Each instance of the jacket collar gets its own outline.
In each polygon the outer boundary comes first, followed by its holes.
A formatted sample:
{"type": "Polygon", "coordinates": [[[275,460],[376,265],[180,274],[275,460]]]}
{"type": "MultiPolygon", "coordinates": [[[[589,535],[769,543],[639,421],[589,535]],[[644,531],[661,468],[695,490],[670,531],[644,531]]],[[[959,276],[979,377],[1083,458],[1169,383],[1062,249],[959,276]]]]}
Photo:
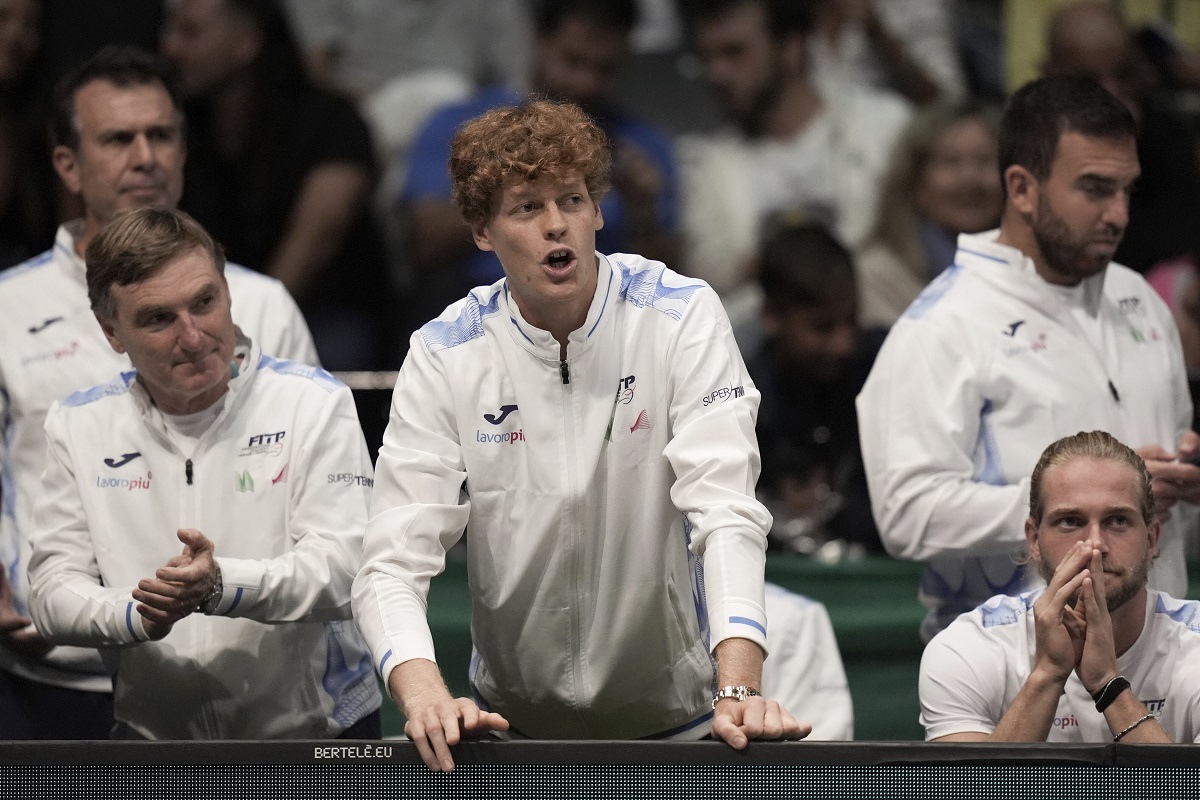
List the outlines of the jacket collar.
{"type": "Polygon", "coordinates": [[[68,279],[86,289],[86,265],[83,258],[76,253],[75,245],[78,237],[82,232],[84,224],[84,219],[77,219],[61,224],[57,230],[54,245],[55,260],[63,266],[65,275],[68,279]]]}
{"type": "MultiPolygon", "coordinates": [[[[585,350],[596,333],[607,319],[619,295],[621,278],[606,256],[597,251],[596,256],[598,272],[596,290],[591,302],[583,325],[569,334],[567,352],[568,359],[585,350]]],[[[534,326],[524,319],[515,301],[511,296],[507,279],[504,279],[500,302],[510,321],[513,338],[523,347],[541,358],[559,360],[560,345],[550,333],[534,326]]]]}
{"type": "MultiPolygon", "coordinates": [[[[217,402],[223,402],[225,407],[201,439],[207,443],[212,431],[220,427],[223,421],[244,403],[250,387],[259,371],[262,361],[261,351],[257,343],[252,341],[240,329],[235,327],[234,373],[225,393],[217,402]]],[[[142,383],[134,379],[129,391],[139,411],[148,425],[164,439],[169,442],[161,412],[142,383]]]]}
{"type": "Polygon", "coordinates": [[[1047,282],[1037,271],[1032,259],[1016,248],[998,243],[999,229],[977,234],[959,234],[958,249],[955,259],[956,266],[971,270],[986,282],[1001,285],[1006,292],[1018,294],[1039,305],[1045,304],[1049,297],[1058,307],[1080,307],[1092,316],[1098,314],[1103,297],[1105,279],[1109,271],[1107,267],[1098,274],[1084,279],[1074,286],[1061,286],[1047,282]]]}

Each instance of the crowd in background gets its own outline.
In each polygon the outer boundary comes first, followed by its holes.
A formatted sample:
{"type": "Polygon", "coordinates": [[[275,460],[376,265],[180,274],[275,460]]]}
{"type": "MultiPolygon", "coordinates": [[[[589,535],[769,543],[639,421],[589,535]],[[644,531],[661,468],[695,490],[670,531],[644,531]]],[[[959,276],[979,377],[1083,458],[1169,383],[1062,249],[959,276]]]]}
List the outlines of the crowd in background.
{"type": "Polygon", "coordinates": [[[0,268],[16,265],[51,247],[57,225],[82,213],[52,171],[46,129],[48,96],[58,77],[108,43],[127,42],[158,53],[172,67],[186,105],[187,163],[181,204],[223,244],[230,260],[279,278],[293,295],[309,323],[323,365],[333,370],[396,369],[413,331],[472,287],[502,277],[496,259],[479,251],[450,201],[446,159],[453,130],[482,111],[534,93],[581,104],[606,130],[614,155],[613,190],[605,200],[597,247],[604,252],[636,252],[711,283],[723,299],[763,402],[759,423],[764,469],[760,489],[776,514],[775,547],[833,558],[883,550],[869,512],[853,403],[888,327],[954,258],[956,236],[996,228],[1003,203],[995,140],[998,109],[1012,85],[1015,32],[1036,25],[1034,70],[1092,75],[1129,107],[1140,121],[1139,155],[1142,171],[1119,261],[1145,274],[1175,312],[1191,374],[1200,379],[1200,138],[1200,55],[1180,38],[1187,21],[1149,16],[1134,22],[1103,2],[1033,4],[1010,0],[446,0],[94,0],[0,0],[0,268]]]}

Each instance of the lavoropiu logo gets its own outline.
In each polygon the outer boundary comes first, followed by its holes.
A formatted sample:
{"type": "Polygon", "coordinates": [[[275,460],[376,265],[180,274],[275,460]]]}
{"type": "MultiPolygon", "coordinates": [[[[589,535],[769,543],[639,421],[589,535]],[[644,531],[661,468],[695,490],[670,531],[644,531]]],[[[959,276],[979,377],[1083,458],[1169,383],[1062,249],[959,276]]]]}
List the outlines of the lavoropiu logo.
{"type": "Polygon", "coordinates": [[[152,473],[148,472],[145,476],[141,476],[130,478],[110,478],[97,476],[96,481],[97,488],[109,490],[116,489],[129,491],[140,490],[146,490],[151,489],[152,473]]]}
{"type": "Polygon", "coordinates": [[[480,430],[477,430],[477,442],[488,444],[517,444],[525,441],[522,428],[515,431],[491,433],[480,430]]]}

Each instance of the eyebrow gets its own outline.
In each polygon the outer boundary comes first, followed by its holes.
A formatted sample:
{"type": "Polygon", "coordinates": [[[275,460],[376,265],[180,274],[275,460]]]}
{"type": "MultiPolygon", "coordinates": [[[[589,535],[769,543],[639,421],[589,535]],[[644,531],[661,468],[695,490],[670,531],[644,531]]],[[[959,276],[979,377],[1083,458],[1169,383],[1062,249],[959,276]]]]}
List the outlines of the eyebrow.
{"type": "MultiPolygon", "coordinates": [[[[1085,512],[1078,507],[1059,507],[1048,510],[1046,513],[1046,518],[1073,515],[1080,516],[1084,516],[1085,512]]],[[[1113,505],[1105,508],[1103,512],[1103,516],[1109,516],[1115,513],[1122,513],[1135,516],[1140,515],[1140,511],[1132,506],[1122,505],[1113,505]]]]}
{"type": "MultiPolygon", "coordinates": [[[[159,305],[141,307],[135,310],[132,320],[134,324],[142,324],[155,315],[163,312],[175,314],[175,307],[159,305]]],[[[217,291],[217,283],[209,282],[202,287],[182,305],[189,306],[206,295],[217,291]]]]}

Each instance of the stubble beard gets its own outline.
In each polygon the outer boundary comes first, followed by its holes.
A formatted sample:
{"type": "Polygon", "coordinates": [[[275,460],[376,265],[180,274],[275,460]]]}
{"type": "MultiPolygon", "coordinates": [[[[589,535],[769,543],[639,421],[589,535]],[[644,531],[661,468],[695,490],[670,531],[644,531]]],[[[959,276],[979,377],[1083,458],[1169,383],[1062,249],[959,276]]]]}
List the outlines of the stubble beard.
{"type": "Polygon", "coordinates": [[[1091,256],[1086,252],[1087,242],[1074,235],[1064,220],[1055,212],[1044,194],[1039,194],[1037,214],[1029,219],[1031,232],[1048,267],[1060,276],[1067,279],[1073,284],[1104,271],[1110,258],[1091,256]]]}
{"type": "MultiPolygon", "coordinates": [[[[1132,599],[1146,586],[1151,559],[1150,555],[1146,555],[1137,565],[1128,571],[1124,578],[1119,584],[1113,585],[1112,581],[1117,576],[1105,575],[1105,594],[1107,608],[1110,614],[1123,606],[1132,599]]],[[[1056,566],[1041,560],[1038,564],[1039,574],[1048,585],[1053,576],[1056,566]]],[[[1077,604],[1079,597],[1078,593],[1069,600],[1069,605],[1073,606],[1077,604]]]]}

